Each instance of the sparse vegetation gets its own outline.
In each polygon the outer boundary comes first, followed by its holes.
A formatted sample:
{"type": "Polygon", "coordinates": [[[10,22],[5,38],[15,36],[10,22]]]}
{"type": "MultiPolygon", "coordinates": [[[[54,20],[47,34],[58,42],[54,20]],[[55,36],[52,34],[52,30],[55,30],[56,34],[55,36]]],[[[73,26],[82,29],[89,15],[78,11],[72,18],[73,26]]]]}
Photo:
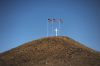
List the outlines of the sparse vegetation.
{"type": "Polygon", "coordinates": [[[67,37],[62,36],[60,37],[52,37],[44,38],[37,40],[35,40],[31,42],[29,42],[18,47],[14,48],[13,49],[8,51],[1,54],[0,55],[0,66],[100,66],[100,52],[97,52],[91,49],[86,47],[75,41],[67,37]],[[91,52],[92,51],[94,52],[91,52]]]}

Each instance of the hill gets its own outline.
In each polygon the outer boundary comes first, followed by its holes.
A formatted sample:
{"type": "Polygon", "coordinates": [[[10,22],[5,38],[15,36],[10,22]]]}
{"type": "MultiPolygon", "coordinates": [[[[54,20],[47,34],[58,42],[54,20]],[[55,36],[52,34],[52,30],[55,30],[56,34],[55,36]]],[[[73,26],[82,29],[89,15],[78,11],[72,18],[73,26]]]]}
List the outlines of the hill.
{"type": "Polygon", "coordinates": [[[96,52],[96,51],[85,46],[74,40],[69,38],[70,37],[58,36],[56,37],[49,37],[43,38],[29,42],[17,47],[5,52],[0,54],[0,66],[100,66],[100,52],[96,52]]]}

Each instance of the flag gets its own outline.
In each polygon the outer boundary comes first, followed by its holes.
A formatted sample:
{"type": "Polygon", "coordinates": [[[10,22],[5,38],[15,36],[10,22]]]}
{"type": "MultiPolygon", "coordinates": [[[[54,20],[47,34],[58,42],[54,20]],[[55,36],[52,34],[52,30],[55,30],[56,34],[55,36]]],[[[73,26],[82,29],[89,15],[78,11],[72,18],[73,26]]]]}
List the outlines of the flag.
{"type": "Polygon", "coordinates": [[[48,22],[52,22],[52,18],[48,18],[48,22]]]}

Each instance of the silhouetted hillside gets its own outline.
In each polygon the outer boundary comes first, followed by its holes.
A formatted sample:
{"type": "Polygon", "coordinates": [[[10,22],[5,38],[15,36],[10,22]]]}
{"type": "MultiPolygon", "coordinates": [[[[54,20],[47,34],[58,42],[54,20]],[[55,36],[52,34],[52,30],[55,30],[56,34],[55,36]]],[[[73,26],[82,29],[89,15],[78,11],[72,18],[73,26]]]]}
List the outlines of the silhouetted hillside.
{"type": "Polygon", "coordinates": [[[0,55],[0,66],[100,66],[100,53],[93,50],[73,40],[67,37],[61,36],[57,36],[59,37],[51,37],[43,38],[36,40],[31,41],[33,42],[29,42],[27,43],[12,49],[8,51],[1,54],[0,55]]]}

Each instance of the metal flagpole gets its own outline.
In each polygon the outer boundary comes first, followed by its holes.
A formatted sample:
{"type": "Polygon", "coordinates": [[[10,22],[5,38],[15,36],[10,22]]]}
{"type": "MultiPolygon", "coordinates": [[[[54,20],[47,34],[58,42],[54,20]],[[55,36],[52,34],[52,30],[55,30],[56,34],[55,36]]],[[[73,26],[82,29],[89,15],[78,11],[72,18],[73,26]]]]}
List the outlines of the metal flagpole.
{"type": "Polygon", "coordinates": [[[52,36],[53,34],[53,20],[52,22],[52,36]]]}
{"type": "Polygon", "coordinates": [[[48,21],[47,23],[47,38],[48,36],[48,21]]]}

